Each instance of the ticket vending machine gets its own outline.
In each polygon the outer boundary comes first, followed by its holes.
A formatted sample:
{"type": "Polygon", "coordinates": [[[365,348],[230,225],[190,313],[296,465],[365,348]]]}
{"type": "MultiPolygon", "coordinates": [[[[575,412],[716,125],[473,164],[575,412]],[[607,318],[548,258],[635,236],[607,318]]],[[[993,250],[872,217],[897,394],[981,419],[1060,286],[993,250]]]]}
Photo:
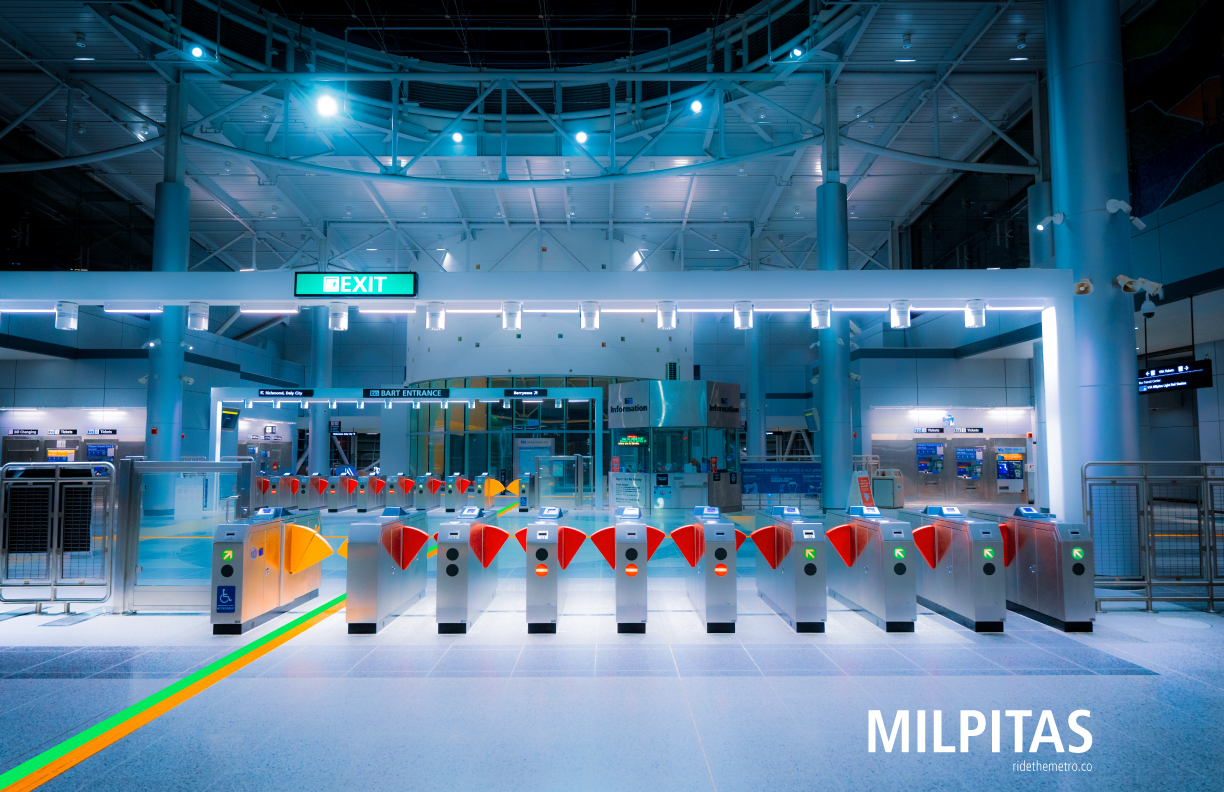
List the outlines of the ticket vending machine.
{"type": "Polygon", "coordinates": [[[954,448],[956,466],[953,499],[960,502],[985,501],[992,499],[985,491],[986,483],[984,474],[986,462],[985,458],[986,450],[985,446],[958,446],[954,448]]]}
{"type": "Polygon", "coordinates": [[[924,562],[916,564],[918,570],[916,591],[919,603],[977,632],[1003,632],[1005,616],[1005,585],[1003,571],[1003,538],[996,522],[968,518],[956,506],[928,506],[922,513],[903,511],[898,515],[909,523],[915,545],[924,562]]]}
{"type": "MultiPolygon", "coordinates": [[[[1007,608],[1023,615],[1067,632],[1091,632],[1095,606],[1094,581],[1094,539],[1085,523],[1058,522],[1055,515],[1040,512],[1032,507],[1020,506],[1007,521],[998,523],[1003,537],[1007,608]]],[[[989,519],[992,515],[977,513],[979,517],[989,519]]]]}
{"type": "Polygon", "coordinates": [[[699,506],[694,509],[695,522],[673,530],[670,534],[690,567],[686,580],[687,594],[700,620],[705,624],[707,633],[734,633],[737,614],[736,552],[747,536],[721,515],[719,507],[699,506]]]}
{"type": "Polygon", "coordinates": [[[914,632],[916,619],[916,551],[909,523],[882,517],[877,507],[854,506],[843,512],[826,511],[826,520],[836,519],[848,521],[825,531],[829,543],[839,556],[837,560],[830,559],[827,580],[829,594],[887,632],[914,632]]]}
{"type": "MultiPolygon", "coordinates": [[[[1026,459],[1026,448],[1022,446],[997,446],[994,450],[995,456],[997,491],[1001,494],[1014,494],[1021,495],[1025,493],[1025,479],[1024,474],[1026,459]]],[[[999,498],[1000,502],[1007,502],[1007,498],[999,498]]]]}
{"type": "Polygon", "coordinates": [[[666,535],[662,530],[642,522],[642,509],[638,507],[618,507],[616,511],[616,524],[592,533],[590,539],[615,573],[615,611],[618,633],[645,633],[648,615],[648,562],[666,535]]]}
{"type": "Polygon", "coordinates": [[[428,539],[426,515],[422,512],[408,511],[393,506],[385,508],[381,514],[353,524],[348,529],[347,550],[345,615],[349,634],[373,634],[422,598],[425,592],[427,557],[423,550],[428,539]]]}
{"type": "Polygon", "coordinates": [[[947,500],[948,494],[944,472],[946,444],[918,442],[916,446],[917,466],[916,495],[920,503],[925,502],[947,500]]]}
{"type": "Polygon", "coordinates": [[[797,632],[824,633],[827,616],[826,582],[827,546],[823,521],[802,516],[798,507],[775,506],[772,511],[772,523],[754,531],[750,536],[758,550],[756,577],[758,596],[797,632]]]}
{"type": "Polygon", "coordinates": [[[266,507],[256,511],[252,518],[241,522],[219,525],[214,534],[212,548],[212,597],[211,622],[213,635],[238,635],[317,596],[321,577],[319,563],[333,553],[331,546],[318,532],[319,516],[317,512],[293,513],[282,507],[266,507]]]}
{"type": "Polygon", "coordinates": [[[568,585],[566,569],[587,536],[583,532],[560,523],[563,513],[559,507],[548,506],[537,509],[536,520],[514,534],[527,555],[526,572],[526,620],[529,634],[556,633],[559,616],[563,611],[568,585]]]}

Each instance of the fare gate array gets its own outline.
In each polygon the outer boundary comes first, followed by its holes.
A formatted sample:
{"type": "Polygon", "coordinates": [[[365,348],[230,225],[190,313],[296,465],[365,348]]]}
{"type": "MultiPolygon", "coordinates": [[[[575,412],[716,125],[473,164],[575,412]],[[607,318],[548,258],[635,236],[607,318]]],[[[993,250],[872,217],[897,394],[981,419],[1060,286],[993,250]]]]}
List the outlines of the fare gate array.
{"type": "Polygon", "coordinates": [[[72,463],[8,463],[0,471],[0,602],[43,604],[53,602],[102,602],[110,598],[115,530],[115,467],[107,462],[72,463]]]}
{"type": "Polygon", "coordinates": [[[773,508],[768,519],[769,524],[754,531],[750,536],[757,549],[756,580],[758,595],[784,620],[799,633],[824,633],[827,616],[826,567],[829,561],[823,521],[803,517],[798,507],[778,506],[773,508]]]}
{"type": "Polygon", "coordinates": [[[616,524],[595,532],[589,538],[615,573],[615,615],[618,633],[645,633],[648,617],[648,562],[667,535],[661,530],[642,522],[640,507],[621,507],[616,510],[616,524]]]}
{"type": "Polygon", "coordinates": [[[708,633],[734,633],[737,616],[737,595],[736,552],[747,536],[721,515],[719,507],[704,506],[693,509],[697,522],[672,530],[671,535],[691,569],[685,578],[688,597],[708,633]]]}
{"type": "Polygon", "coordinates": [[[910,524],[915,545],[925,563],[918,564],[917,595],[919,603],[977,632],[1003,632],[1006,609],[1006,587],[1003,574],[1004,550],[1003,537],[996,520],[979,520],[964,516],[957,506],[928,506],[922,513],[902,511],[898,515],[910,524]]]}
{"type": "Polygon", "coordinates": [[[831,563],[827,580],[829,594],[887,632],[914,632],[917,617],[915,557],[916,550],[909,523],[882,517],[877,507],[852,507],[846,512],[828,511],[826,517],[850,520],[826,531],[826,536],[843,563],[831,563]]]}
{"type": "Polygon", "coordinates": [[[236,523],[222,525],[217,528],[212,542],[212,631],[214,635],[240,634],[317,596],[321,577],[319,563],[333,553],[331,546],[318,532],[318,512],[293,513],[280,507],[267,507],[257,511],[252,518],[236,523]]]}
{"type": "Polygon", "coordinates": [[[385,509],[381,515],[350,525],[346,547],[347,563],[345,612],[349,634],[374,634],[425,595],[427,558],[423,550],[429,538],[426,515],[422,512],[408,511],[393,506],[385,509]]]}
{"type": "MultiPolygon", "coordinates": [[[[1003,559],[1008,609],[1067,632],[1091,632],[1094,618],[1094,543],[1086,524],[1057,521],[1056,516],[1028,507],[1018,507],[1010,518],[998,524],[1003,536],[1003,559]]],[[[993,520],[993,514],[971,512],[972,516],[993,520]]]]}

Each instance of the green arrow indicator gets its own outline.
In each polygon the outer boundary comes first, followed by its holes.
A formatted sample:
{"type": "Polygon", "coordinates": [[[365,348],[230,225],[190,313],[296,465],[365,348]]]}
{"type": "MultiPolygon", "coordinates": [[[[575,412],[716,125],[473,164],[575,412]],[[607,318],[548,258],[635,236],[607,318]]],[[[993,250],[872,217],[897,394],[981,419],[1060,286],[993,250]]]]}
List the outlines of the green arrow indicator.
{"type": "Polygon", "coordinates": [[[905,548],[898,547],[894,549],[894,558],[901,559],[905,559],[905,548]]]}
{"type": "Polygon", "coordinates": [[[804,553],[804,559],[814,559],[816,554],[814,548],[805,548],[804,553]]]}
{"type": "Polygon", "coordinates": [[[226,549],[228,550],[223,550],[222,559],[224,561],[228,561],[233,560],[233,549],[226,549]]]}
{"type": "Polygon", "coordinates": [[[994,559],[994,550],[990,548],[984,548],[983,551],[983,557],[986,559],[994,559]]]}
{"type": "Polygon", "coordinates": [[[1077,547],[1072,549],[1072,555],[1073,559],[1084,559],[1084,552],[1082,548],[1077,547]]]}

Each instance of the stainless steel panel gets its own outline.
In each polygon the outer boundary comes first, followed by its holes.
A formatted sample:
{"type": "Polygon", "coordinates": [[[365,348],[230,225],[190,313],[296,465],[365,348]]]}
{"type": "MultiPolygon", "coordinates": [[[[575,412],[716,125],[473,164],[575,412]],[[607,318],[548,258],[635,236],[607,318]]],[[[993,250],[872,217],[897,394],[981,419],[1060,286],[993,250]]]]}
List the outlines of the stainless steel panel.
{"type": "Polygon", "coordinates": [[[979,631],[1002,631],[1006,612],[1006,589],[1003,537],[997,523],[965,517],[936,516],[903,510],[897,516],[909,522],[912,531],[927,526],[933,527],[936,564],[933,568],[920,553],[915,562],[918,569],[916,592],[922,604],[972,629],[979,631]]]}
{"type": "Polygon", "coordinates": [[[776,568],[771,568],[758,547],[756,562],[756,576],[758,595],[792,627],[798,630],[823,632],[823,626],[827,619],[827,598],[826,583],[829,549],[824,530],[824,522],[815,519],[796,516],[788,518],[772,517],[769,522],[789,536],[777,544],[775,553],[790,545],[789,550],[783,555],[776,568]]]}
{"type": "Polygon", "coordinates": [[[615,607],[617,625],[646,625],[648,616],[647,524],[640,522],[623,520],[615,525],[615,607]],[[634,574],[628,573],[631,565],[634,574]]]}
{"type": "Polygon", "coordinates": [[[827,581],[829,593],[878,626],[889,631],[913,631],[916,620],[916,565],[920,563],[908,523],[893,519],[853,517],[843,512],[827,511],[825,517],[826,527],[832,522],[851,525],[855,528],[857,555],[853,564],[847,566],[839,553],[830,545],[827,581]]]}
{"type": "Polygon", "coordinates": [[[406,526],[428,532],[427,518],[424,513],[414,512],[401,517],[377,517],[365,522],[354,523],[349,529],[346,577],[346,620],[352,632],[377,632],[392,618],[401,614],[425,594],[427,561],[424,544],[405,570],[401,569],[386,548],[388,533],[406,526]]]}
{"type": "Polygon", "coordinates": [[[649,381],[639,380],[634,382],[608,384],[608,425],[610,429],[631,428],[642,428],[650,425],[650,398],[649,381]]]}
{"type": "Polygon", "coordinates": [[[564,604],[567,588],[567,576],[559,561],[559,532],[562,524],[552,520],[538,520],[526,526],[526,620],[530,629],[535,625],[548,625],[554,631],[564,604]]]}
{"type": "Polygon", "coordinates": [[[706,400],[707,390],[705,381],[673,381],[657,380],[648,382],[649,394],[649,425],[653,427],[702,427],[706,425],[708,405],[706,400]]]}
{"type": "Polygon", "coordinates": [[[714,631],[734,631],[737,613],[736,566],[736,525],[720,516],[716,519],[698,521],[698,525],[704,533],[704,552],[686,577],[687,593],[699,618],[710,630],[712,625],[718,625],[714,631]]]}
{"type": "Polygon", "coordinates": [[[725,383],[706,381],[706,414],[705,425],[711,427],[740,429],[741,421],[740,387],[738,383],[725,383]]]}
{"type": "MultiPolygon", "coordinates": [[[[437,583],[436,616],[440,632],[456,631],[453,626],[462,625],[462,631],[470,629],[491,602],[496,591],[498,565],[496,555],[486,569],[476,557],[469,544],[471,520],[453,519],[438,524],[437,583]]],[[[480,522],[489,525],[496,524],[491,519],[481,518],[480,522]]]]}

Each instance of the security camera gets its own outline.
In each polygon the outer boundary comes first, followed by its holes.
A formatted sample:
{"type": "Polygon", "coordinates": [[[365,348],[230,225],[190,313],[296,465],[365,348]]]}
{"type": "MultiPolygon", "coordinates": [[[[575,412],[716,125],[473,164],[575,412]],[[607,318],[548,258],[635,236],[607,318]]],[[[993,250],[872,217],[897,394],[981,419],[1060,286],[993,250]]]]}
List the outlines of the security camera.
{"type": "Polygon", "coordinates": [[[1124,293],[1135,293],[1142,290],[1139,279],[1134,279],[1124,275],[1119,275],[1114,279],[1124,293]]]}
{"type": "Polygon", "coordinates": [[[851,380],[858,383],[861,379],[861,375],[854,373],[849,373],[848,375],[851,380]]]}
{"type": "Polygon", "coordinates": [[[1149,319],[1154,316],[1156,307],[1153,301],[1149,298],[1144,300],[1141,306],[1141,312],[1144,317],[1149,319]]]}
{"type": "Polygon", "coordinates": [[[1132,211],[1131,205],[1124,201],[1119,199],[1109,199],[1106,204],[1106,210],[1112,214],[1122,211],[1128,214],[1132,211]]]}
{"type": "Polygon", "coordinates": [[[1081,296],[1091,294],[1093,291],[1093,284],[1091,278],[1083,278],[1076,283],[1074,287],[1074,295],[1081,296]]]}

